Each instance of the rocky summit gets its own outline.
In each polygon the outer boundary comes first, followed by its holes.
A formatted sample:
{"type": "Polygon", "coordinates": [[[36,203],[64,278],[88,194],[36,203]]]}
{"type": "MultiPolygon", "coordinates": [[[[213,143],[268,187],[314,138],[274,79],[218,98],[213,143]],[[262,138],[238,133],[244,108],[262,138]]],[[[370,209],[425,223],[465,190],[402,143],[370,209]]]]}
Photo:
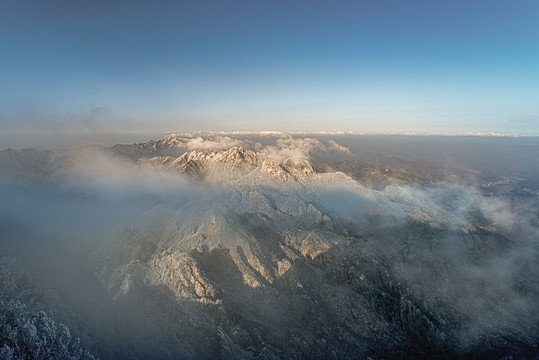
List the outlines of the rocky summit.
{"type": "Polygon", "coordinates": [[[205,177],[210,176],[219,180],[224,177],[222,171],[229,172],[236,170],[244,175],[250,174],[266,174],[271,176],[271,178],[286,181],[295,179],[299,176],[313,175],[314,171],[307,160],[299,161],[295,162],[289,159],[283,162],[277,162],[272,160],[260,153],[245,149],[242,147],[233,147],[227,150],[207,152],[194,150],[186,153],[177,158],[171,157],[154,157],[149,160],[151,163],[162,165],[176,169],[180,172],[199,177],[205,177]],[[221,172],[220,176],[216,175],[221,172]]]}

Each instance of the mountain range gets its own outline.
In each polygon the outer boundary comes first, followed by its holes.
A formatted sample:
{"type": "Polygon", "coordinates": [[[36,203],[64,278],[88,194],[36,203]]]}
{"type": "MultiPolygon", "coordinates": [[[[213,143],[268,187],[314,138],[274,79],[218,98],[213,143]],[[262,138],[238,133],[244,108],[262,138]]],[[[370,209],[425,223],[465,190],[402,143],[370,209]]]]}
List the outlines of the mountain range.
{"type": "Polygon", "coordinates": [[[366,162],[336,140],[297,137],[269,138],[262,136],[243,139],[216,136],[171,137],[142,144],[92,147],[66,152],[4,150],[0,154],[0,163],[5,183],[1,238],[2,299],[15,299],[69,327],[89,352],[106,359],[141,358],[290,359],[535,357],[539,352],[539,279],[536,213],[534,208],[516,207],[501,196],[488,196],[469,184],[474,170],[441,166],[429,173],[416,163],[382,155],[377,164],[366,162]]]}

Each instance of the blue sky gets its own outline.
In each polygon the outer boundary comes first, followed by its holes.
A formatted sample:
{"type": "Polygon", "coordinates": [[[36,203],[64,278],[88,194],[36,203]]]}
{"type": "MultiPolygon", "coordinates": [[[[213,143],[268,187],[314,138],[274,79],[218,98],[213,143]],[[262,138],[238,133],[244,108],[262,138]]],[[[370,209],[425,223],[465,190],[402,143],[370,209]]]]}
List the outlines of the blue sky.
{"type": "Polygon", "coordinates": [[[292,0],[180,1],[0,0],[0,132],[13,134],[31,131],[50,133],[88,132],[150,132],[212,130],[292,130],[430,132],[491,132],[539,134],[539,1],[415,1],[296,1],[292,0]]]}

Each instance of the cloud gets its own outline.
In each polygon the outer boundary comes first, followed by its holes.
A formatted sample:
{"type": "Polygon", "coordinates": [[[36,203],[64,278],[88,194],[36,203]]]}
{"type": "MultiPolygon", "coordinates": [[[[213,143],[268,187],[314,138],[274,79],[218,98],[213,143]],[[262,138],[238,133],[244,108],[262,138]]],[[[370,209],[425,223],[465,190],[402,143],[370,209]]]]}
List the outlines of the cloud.
{"type": "Polygon", "coordinates": [[[189,150],[219,150],[228,149],[237,146],[241,146],[246,142],[224,136],[216,136],[211,138],[207,138],[197,137],[189,139],[185,144],[186,148],[189,150]]]}
{"type": "Polygon", "coordinates": [[[145,225],[155,220],[147,212],[157,206],[175,208],[200,196],[206,190],[179,173],[113,156],[92,148],[84,148],[63,154],[54,160],[54,171],[46,178],[40,178],[35,181],[20,182],[4,179],[0,184],[3,201],[0,210],[0,215],[19,219],[33,228],[37,233],[62,239],[73,239],[80,238],[91,240],[112,238],[121,227],[132,226],[141,220],[145,225]]]}
{"type": "Polygon", "coordinates": [[[309,160],[313,154],[328,153],[351,154],[350,150],[346,147],[339,144],[333,140],[329,140],[329,146],[324,145],[318,138],[298,138],[290,136],[289,137],[277,138],[274,145],[266,146],[260,149],[261,152],[273,160],[281,162],[289,159],[295,161],[309,160]]]}
{"type": "Polygon", "coordinates": [[[309,159],[311,151],[316,148],[324,148],[324,146],[318,139],[310,138],[295,138],[290,137],[282,139],[277,139],[275,146],[268,146],[261,149],[261,152],[269,158],[276,161],[281,162],[288,160],[297,161],[305,160],[309,159]]]}
{"type": "Polygon", "coordinates": [[[228,134],[231,136],[217,135],[214,133],[205,133],[199,136],[189,136],[186,134],[176,134],[166,137],[165,140],[179,148],[183,148],[187,151],[197,150],[208,151],[216,151],[228,149],[234,147],[242,146],[248,149],[259,152],[271,159],[278,162],[283,162],[289,159],[293,161],[309,160],[312,155],[318,153],[333,153],[351,155],[350,149],[338,143],[334,140],[329,140],[329,145],[327,146],[318,139],[314,138],[297,138],[283,133],[267,132],[257,133],[257,135],[266,138],[263,144],[243,136],[237,138],[237,134],[228,134]]]}
{"type": "Polygon", "coordinates": [[[455,328],[445,335],[457,342],[456,350],[477,346],[481,339],[496,334],[518,333],[531,335],[537,330],[537,292],[533,284],[539,279],[539,274],[535,265],[539,256],[539,230],[532,219],[521,215],[523,209],[513,208],[501,198],[483,196],[473,188],[455,184],[441,183],[428,187],[421,187],[409,185],[390,185],[382,191],[355,188],[344,182],[337,186],[330,186],[320,189],[318,206],[339,222],[337,228],[345,230],[361,239],[362,251],[375,256],[380,253],[387,260],[384,264],[403,289],[402,297],[415,301],[421,311],[429,312],[431,320],[444,322],[448,329],[455,328]]]}
{"type": "Polygon", "coordinates": [[[350,149],[344,146],[339,144],[335,141],[333,140],[329,140],[330,146],[329,145],[329,150],[338,152],[346,154],[351,154],[351,153],[350,149]]]}

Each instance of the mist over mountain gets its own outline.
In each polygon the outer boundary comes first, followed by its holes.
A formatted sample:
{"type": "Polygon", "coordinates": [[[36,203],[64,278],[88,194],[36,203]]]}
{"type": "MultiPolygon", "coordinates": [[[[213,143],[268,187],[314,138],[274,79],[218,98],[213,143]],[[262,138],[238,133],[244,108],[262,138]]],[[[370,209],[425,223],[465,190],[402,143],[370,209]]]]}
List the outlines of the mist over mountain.
{"type": "MultiPolygon", "coordinates": [[[[16,311],[22,319],[37,314],[68,329],[78,355],[106,359],[290,359],[405,358],[534,358],[539,355],[539,140],[535,138],[442,137],[264,133],[195,133],[172,135],[143,143],[88,147],[67,151],[0,149],[0,291],[2,327],[7,325],[6,311],[16,311]]],[[[9,337],[1,332],[0,353],[25,358],[24,344],[40,338],[9,337]]]]}

